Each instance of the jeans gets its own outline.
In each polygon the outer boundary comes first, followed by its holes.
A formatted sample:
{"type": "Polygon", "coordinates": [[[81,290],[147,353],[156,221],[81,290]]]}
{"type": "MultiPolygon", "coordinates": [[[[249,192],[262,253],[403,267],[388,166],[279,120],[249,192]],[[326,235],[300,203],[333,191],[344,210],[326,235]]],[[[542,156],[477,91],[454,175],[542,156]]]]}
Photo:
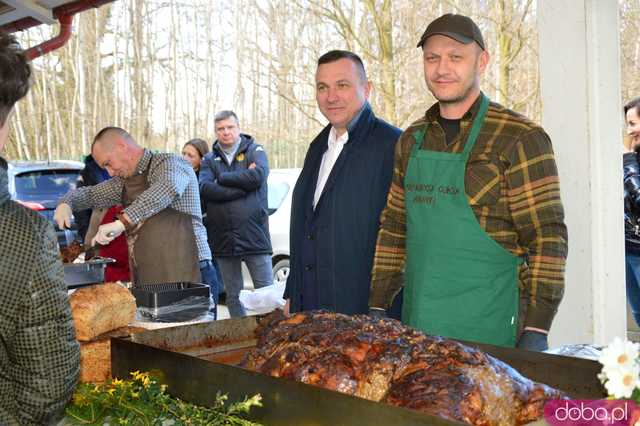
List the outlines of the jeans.
{"type": "Polygon", "coordinates": [[[640,254],[637,254],[627,251],[625,255],[626,271],[626,286],[627,298],[636,324],[640,325],[640,254]]]}
{"type": "Polygon", "coordinates": [[[226,302],[231,317],[241,317],[246,316],[246,312],[239,299],[239,295],[244,285],[242,274],[241,262],[244,261],[247,266],[255,288],[259,288],[264,287],[273,283],[273,276],[271,256],[267,254],[262,255],[254,255],[227,257],[220,257],[217,259],[226,291],[226,302]]]}
{"type": "Polygon", "coordinates": [[[208,260],[204,260],[199,262],[200,270],[203,282],[205,284],[209,285],[210,291],[210,297],[213,302],[213,306],[210,306],[210,312],[213,314],[214,320],[218,318],[217,317],[218,288],[220,284],[219,273],[215,265],[212,261],[208,260]]]}

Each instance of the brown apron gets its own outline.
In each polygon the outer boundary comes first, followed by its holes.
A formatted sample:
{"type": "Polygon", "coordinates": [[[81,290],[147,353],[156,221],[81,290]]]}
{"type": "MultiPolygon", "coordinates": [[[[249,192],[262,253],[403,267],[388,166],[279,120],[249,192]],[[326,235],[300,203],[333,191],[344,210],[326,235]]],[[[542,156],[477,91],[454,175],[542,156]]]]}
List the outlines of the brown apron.
{"type": "MultiPolygon", "coordinates": [[[[127,238],[132,278],[134,285],[182,282],[202,283],[199,265],[199,259],[191,216],[171,208],[167,208],[143,221],[127,232],[127,238]]],[[[149,187],[148,177],[149,166],[144,173],[127,178],[124,182],[123,199],[124,206],[128,207],[137,197],[149,187]]]]}

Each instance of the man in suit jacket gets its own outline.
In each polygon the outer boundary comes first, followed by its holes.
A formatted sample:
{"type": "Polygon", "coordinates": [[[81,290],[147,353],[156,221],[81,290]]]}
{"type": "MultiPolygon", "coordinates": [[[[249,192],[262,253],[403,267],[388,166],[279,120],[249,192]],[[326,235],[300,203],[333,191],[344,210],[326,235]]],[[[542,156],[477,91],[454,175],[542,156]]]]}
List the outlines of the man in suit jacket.
{"type": "Polygon", "coordinates": [[[401,131],[374,116],[368,101],[371,88],[361,59],[353,52],[334,50],[319,57],[316,75],[316,99],[320,110],[329,123],[312,142],[306,155],[303,168],[293,192],[290,238],[291,266],[285,297],[289,298],[291,311],[323,309],[349,314],[367,313],[371,271],[380,213],[385,204],[393,169],[394,148],[401,131]]]}

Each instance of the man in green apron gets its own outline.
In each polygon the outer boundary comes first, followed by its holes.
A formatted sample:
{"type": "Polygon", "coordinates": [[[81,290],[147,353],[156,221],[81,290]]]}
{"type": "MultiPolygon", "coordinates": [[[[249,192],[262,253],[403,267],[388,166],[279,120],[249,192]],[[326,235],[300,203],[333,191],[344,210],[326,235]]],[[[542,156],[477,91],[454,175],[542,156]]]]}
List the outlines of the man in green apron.
{"type": "MultiPolygon", "coordinates": [[[[71,191],[62,198],[53,216],[61,229],[70,225],[72,212],[89,208],[106,208],[119,203],[125,207],[118,220],[99,227],[93,242],[106,245],[126,230],[133,283],[137,285],[182,282],[208,283],[212,295],[217,296],[217,276],[208,244],[206,230],[203,226],[198,184],[194,171],[188,163],[177,155],[162,153],[156,154],[139,146],[125,130],[115,127],[108,127],[97,133],[92,146],[92,154],[97,163],[114,178],[94,186],[84,187],[71,191]]],[[[210,309],[215,318],[215,305],[210,309]]]]}
{"type": "Polygon", "coordinates": [[[490,61],[482,35],[476,24],[467,16],[448,14],[432,21],[417,45],[422,49],[426,85],[438,102],[402,134],[396,147],[394,173],[386,208],[382,213],[372,276],[372,286],[369,303],[372,315],[386,310],[404,283],[403,322],[429,333],[465,340],[536,350],[547,349],[547,334],[563,294],[567,236],[556,165],[550,140],[542,128],[520,115],[490,101],[480,89],[480,78],[490,61]]]}

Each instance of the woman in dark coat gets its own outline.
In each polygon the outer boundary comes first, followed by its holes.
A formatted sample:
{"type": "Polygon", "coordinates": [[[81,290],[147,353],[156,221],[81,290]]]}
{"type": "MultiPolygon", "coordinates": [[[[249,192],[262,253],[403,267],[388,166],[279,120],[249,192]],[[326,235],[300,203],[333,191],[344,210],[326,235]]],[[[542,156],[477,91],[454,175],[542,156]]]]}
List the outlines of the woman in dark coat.
{"type": "Polygon", "coordinates": [[[640,140],[640,98],[636,98],[625,105],[624,109],[626,120],[628,141],[625,147],[626,151],[623,156],[624,194],[625,238],[626,286],[628,300],[636,323],[640,326],[640,166],[639,162],[640,140]]]}
{"type": "Polygon", "coordinates": [[[202,160],[206,154],[210,152],[207,142],[198,138],[194,138],[196,139],[192,139],[185,144],[182,149],[182,157],[189,162],[192,166],[197,177],[199,177],[200,168],[202,160]]]}
{"type": "MultiPolygon", "coordinates": [[[[104,277],[105,282],[124,281],[131,281],[129,265],[128,249],[126,237],[123,233],[107,245],[99,248],[97,256],[114,259],[114,263],[107,264],[104,277]]],[[[113,222],[117,213],[121,211],[123,207],[119,205],[104,209],[89,209],[73,213],[74,215],[82,241],[86,244],[90,243],[97,231],[98,226],[104,224],[113,222]]],[[[110,178],[108,172],[97,164],[91,155],[87,155],[84,160],[85,166],[80,174],[82,180],[78,186],[91,186],[96,185],[110,178]]]]}
{"type": "MultiPolygon", "coordinates": [[[[80,173],[79,187],[96,185],[110,178],[108,172],[100,167],[90,154],[85,157],[84,162],[85,165],[83,169],[80,173]]],[[[88,209],[77,212],[74,212],[74,218],[78,229],[78,233],[82,241],[84,241],[89,227],[92,213],[92,209],[88,209]]]]}
{"type": "MultiPolygon", "coordinates": [[[[191,164],[198,180],[202,161],[205,155],[210,152],[207,142],[202,139],[194,138],[187,142],[182,149],[182,157],[191,164]]],[[[203,216],[203,221],[206,227],[206,206],[201,195],[201,208],[203,216]]]]}
{"type": "MultiPolygon", "coordinates": [[[[198,179],[200,174],[203,159],[210,151],[208,143],[204,140],[199,138],[195,138],[190,140],[183,146],[182,153],[183,158],[191,164],[198,179]]],[[[225,301],[225,291],[221,273],[215,257],[212,252],[212,260],[216,273],[218,284],[218,292],[214,297],[216,304],[221,301],[225,301]]],[[[208,230],[206,208],[206,204],[201,191],[200,195],[202,215],[203,215],[203,223],[208,230]]],[[[208,236],[209,241],[212,239],[208,236]]]]}

